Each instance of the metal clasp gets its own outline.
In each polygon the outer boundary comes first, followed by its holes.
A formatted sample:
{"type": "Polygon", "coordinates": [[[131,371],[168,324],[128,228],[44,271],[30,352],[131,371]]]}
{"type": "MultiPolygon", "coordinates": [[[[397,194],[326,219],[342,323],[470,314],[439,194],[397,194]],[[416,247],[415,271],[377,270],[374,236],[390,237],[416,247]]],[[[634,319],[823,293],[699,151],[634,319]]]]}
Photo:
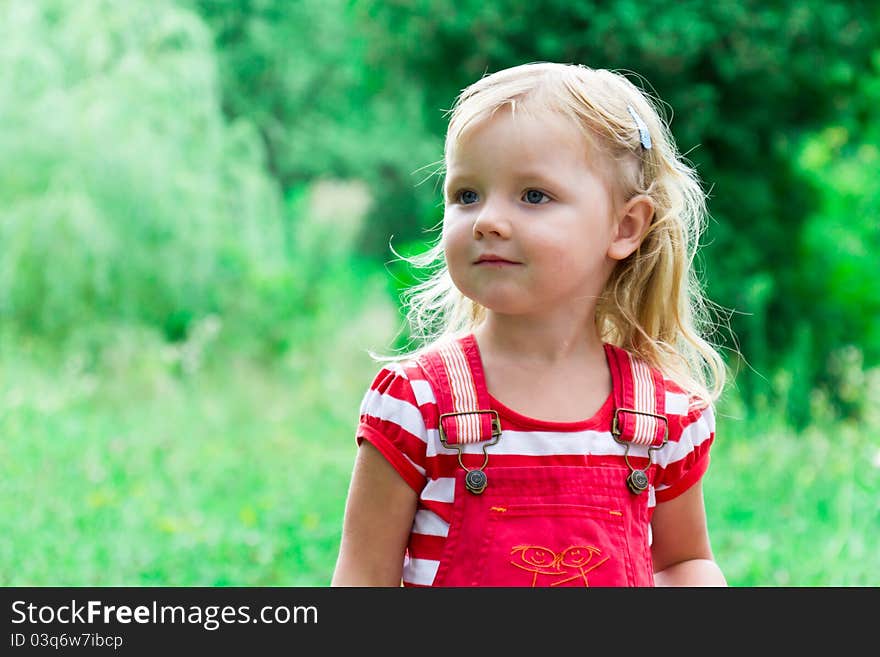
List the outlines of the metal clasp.
{"type": "Polygon", "coordinates": [[[639,494],[648,488],[647,470],[652,463],[652,453],[661,448],[668,442],[668,418],[664,415],[626,408],[616,408],[613,417],[611,432],[614,440],[625,447],[623,457],[630,472],[626,481],[629,488],[634,494],[639,494]],[[622,432],[619,425],[618,416],[620,412],[625,412],[652,417],[658,420],[662,420],[664,425],[664,433],[662,442],[658,445],[648,445],[648,466],[643,470],[635,468],[629,462],[628,453],[632,442],[618,439],[622,432]]]}
{"type": "Polygon", "coordinates": [[[465,484],[468,490],[476,495],[482,493],[487,484],[487,479],[483,471],[488,463],[489,456],[486,449],[500,441],[501,431],[500,418],[498,412],[494,409],[490,410],[464,411],[441,414],[439,418],[439,429],[440,441],[444,448],[457,450],[459,464],[466,473],[465,484]],[[492,431],[490,441],[482,441],[482,450],[484,458],[482,465],[478,468],[471,470],[464,466],[462,458],[463,450],[463,444],[459,443],[449,445],[443,423],[443,418],[471,414],[493,414],[491,421],[492,431]]]}
{"type": "Polygon", "coordinates": [[[612,428],[612,433],[615,437],[621,435],[622,432],[619,426],[618,418],[619,412],[626,412],[655,418],[664,422],[664,435],[662,443],[656,446],[649,446],[649,449],[658,449],[665,445],[668,440],[668,418],[664,415],[620,407],[615,409],[613,417],[612,428]]]}

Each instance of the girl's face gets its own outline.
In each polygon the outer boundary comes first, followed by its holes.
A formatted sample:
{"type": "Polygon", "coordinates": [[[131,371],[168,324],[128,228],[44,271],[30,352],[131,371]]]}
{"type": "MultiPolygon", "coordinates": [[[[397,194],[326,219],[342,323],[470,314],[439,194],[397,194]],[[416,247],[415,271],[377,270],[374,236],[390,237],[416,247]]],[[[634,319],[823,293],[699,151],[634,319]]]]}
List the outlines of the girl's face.
{"type": "Polygon", "coordinates": [[[550,113],[537,117],[512,113],[507,108],[468,130],[463,140],[449,151],[446,168],[443,240],[447,265],[454,284],[465,296],[498,314],[535,314],[561,308],[592,310],[616,261],[608,255],[614,228],[611,193],[589,158],[586,139],[563,117],[550,113]]]}

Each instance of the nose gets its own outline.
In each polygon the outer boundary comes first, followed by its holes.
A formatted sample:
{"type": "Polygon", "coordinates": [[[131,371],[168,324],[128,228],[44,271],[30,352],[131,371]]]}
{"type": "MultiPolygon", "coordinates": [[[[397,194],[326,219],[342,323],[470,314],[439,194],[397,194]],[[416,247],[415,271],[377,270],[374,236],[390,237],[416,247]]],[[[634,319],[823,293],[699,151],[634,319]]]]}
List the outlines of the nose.
{"type": "Polygon", "coordinates": [[[486,201],[481,209],[474,222],[473,227],[473,234],[476,239],[480,239],[487,236],[492,235],[503,238],[507,238],[510,236],[511,226],[508,216],[509,210],[504,207],[502,203],[496,202],[486,201]]]}

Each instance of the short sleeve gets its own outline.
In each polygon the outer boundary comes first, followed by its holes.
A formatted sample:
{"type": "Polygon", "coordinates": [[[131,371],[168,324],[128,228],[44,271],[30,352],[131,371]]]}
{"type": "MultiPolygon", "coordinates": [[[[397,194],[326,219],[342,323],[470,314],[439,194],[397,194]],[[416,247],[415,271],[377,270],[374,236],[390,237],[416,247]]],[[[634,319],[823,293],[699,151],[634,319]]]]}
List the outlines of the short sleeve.
{"type": "Polygon", "coordinates": [[[425,467],[428,435],[426,421],[416,391],[426,381],[418,381],[415,389],[408,368],[401,364],[393,363],[383,368],[373,380],[362,401],[356,437],[359,446],[364,439],[376,447],[402,477],[417,493],[421,492],[426,483],[425,467]]]}
{"type": "Polygon", "coordinates": [[[715,436],[715,418],[713,406],[693,407],[681,415],[666,413],[669,420],[669,442],[655,453],[655,460],[658,466],[654,487],[657,503],[666,502],[682,494],[702,478],[709,466],[709,452],[715,436]]]}

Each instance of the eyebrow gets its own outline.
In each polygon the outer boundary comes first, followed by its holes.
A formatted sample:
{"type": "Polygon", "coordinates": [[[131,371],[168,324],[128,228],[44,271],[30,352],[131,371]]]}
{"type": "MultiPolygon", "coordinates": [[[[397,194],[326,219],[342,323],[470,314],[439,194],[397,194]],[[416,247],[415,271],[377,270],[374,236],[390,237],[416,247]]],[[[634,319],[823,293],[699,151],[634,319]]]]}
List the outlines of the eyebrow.
{"type": "MultiPolygon", "coordinates": [[[[556,187],[562,184],[559,179],[559,176],[555,176],[536,170],[525,170],[515,172],[515,179],[533,181],[537,184],[556,187]]],[[[448,176],[444,180],[444,190],[448,190],[451,187],[459,185],[476,177],[468,172],[456,175],[448,176]]]]}

